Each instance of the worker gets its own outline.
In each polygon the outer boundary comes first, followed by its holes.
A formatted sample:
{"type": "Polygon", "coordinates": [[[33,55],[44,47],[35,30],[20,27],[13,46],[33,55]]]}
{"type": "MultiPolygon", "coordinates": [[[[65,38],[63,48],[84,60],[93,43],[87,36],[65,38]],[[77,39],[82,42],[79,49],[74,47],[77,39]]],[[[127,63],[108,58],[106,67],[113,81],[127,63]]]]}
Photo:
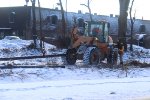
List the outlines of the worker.
{"type": "Polygon", "coordinates": [[[98,36],[100,33],[100,29],[98,27],[94,27],[92,30],[92,34],[94,37],[98,37],[98,36]]]}
{"type": "Polygon", "coordinates": [[[119,56],[120,58],[120,64],[123,65],[123,58],[124,50],[124,46],[123,41],[122,43],[119,39],[117,43],[117,44],[119,56]]]}
{"type": "Polygon", "coordinates": [[[109,45],[112,45],[113,44],[113,40],[111,36],[108,36],[108,41],[109,45]]]}

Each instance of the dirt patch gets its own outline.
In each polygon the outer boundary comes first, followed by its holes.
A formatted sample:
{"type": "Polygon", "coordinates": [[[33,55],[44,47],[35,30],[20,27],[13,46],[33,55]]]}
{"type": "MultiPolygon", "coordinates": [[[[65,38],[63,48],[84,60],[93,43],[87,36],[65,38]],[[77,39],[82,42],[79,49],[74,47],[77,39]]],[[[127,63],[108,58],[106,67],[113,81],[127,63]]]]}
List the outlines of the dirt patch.
{"type": "Polygon", "coordinates": [[[123,65],[128,66],[137,66],[143,68],[150,67],[150,64],[146,63],[142,63],[138,61],[131,61],[126,63],[123,65]]]}

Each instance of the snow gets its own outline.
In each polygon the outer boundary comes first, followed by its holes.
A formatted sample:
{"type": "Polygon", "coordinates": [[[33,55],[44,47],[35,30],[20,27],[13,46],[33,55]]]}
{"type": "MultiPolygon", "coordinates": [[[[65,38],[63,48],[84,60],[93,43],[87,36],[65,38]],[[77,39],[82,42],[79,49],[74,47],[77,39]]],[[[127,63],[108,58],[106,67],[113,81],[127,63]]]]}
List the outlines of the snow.
{"type": "Polygon", "coordinates": [[[146,34],[141,34],[143,33],[139,34],[136,34],[135,36],[136,40],[139,40],[143,38],[146,34]]]}
{"type": "Polygon", "coordinates": [[[4,84],[0,85],[2,87],[0,91],[1,91],[2,96],[0,98],[2,100],[17,100],[21,98],[21,100],[100,100],[98,99],[103,100],[107,98],[107,100],[113,100],[111,99],[120,100],[120,98],[122,98],[121,100],[133,98],[137,98],[136,97],[135,95],[142,96],[149,96],[149,89],[150,85],[149,82],[150,78],[145,78],[144,82],[140,80],[142,79],[136,78],[131,79],[127,78],[124,79],[106,79],[100,80],[102,79],[96,80],[63,80],[53,81],[39,82],[25,83],[19,84],[21,83],[4,84]],[[124,98],[124,96],[125,95],[128,97],[124,98]],[[136,92],[135,90],[136,88],[136,92]]]}
{"type": "MultiPolygon", "coordinates": [[[[106,66],[100,66],[99,68],[95,66],[82,66],[82,62],[78,61],[76,65],[68,65],[64,68],[49,68],[48,65],[56,65],[54,64],[62,65],[62,57],[57,57],[55,58],[50,58],[34,59],[26,60],[4,61],[0,61],[0,66],[8,65],[8,64],[20,66],[25,65],[23,66],[32,65],[38,65],[46,66],[43,68],[24,68],[4,69],[0,69],[0,100],[113,100],[111,99],[118,100],[141,100],[145,99],[150,100],[150,65],[145,68],[141,68],[138,66],[128,66],[127,72],[121,68],[110,68],[106,66]]],[[[4,39],[0,41],[0,57],[9,57],[38,55],[42,55],[42,52],[40,50],[36,50],[32,48],[33,41],[29,40],[24,40],[18,39],[12,40],[4,39]]],[[[129,51],[124,54],[124,64],[133,60],[146,63],[150,63],[150,49],[147,49],[134,45],[134,52],[129,52],[129,51]]],[[[46,54],[64,53],[66,50],[58,50],[55,46],[45,43],[46,54]]]]}
{"type": "Polygon", "coordinates": [[[150,64],[150,49],[145,49],[145,48],[134,45],[133,44],[134,51],[132,52],[126,52],[124,56],[124,60],[125,62],[134,60],[137,61],[144,63],[145,62],[150,64]]]}

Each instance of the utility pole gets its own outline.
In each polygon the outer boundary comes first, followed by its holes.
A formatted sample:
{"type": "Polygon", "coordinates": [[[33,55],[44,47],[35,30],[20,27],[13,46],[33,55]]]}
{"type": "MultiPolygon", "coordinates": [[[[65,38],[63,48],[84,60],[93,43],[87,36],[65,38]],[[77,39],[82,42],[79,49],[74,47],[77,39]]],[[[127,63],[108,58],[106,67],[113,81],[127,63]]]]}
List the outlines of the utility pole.
{"type": "Polygon", "coordinates": [[[32,4],[32,14],[33,18],[32,27],[32,31],[33,37],[35,48],[37,47],[37,42],[36,44],[37,37],[36,26],[36,22],[35,9],[35,4],[36,0],[31,0],[32,4]]]}

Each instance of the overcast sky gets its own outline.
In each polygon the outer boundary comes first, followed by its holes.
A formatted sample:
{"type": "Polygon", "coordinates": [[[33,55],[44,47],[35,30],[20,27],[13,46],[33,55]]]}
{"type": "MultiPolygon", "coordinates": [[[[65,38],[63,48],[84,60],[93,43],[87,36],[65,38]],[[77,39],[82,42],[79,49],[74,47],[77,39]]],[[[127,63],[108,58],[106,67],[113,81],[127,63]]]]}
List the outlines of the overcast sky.
{"type": "MultiPolygon", "coordinates": [[[[108,15],[112,14],[117,15],[119,14],[119,0],[92,0],[91,3],[92,14],[93,13],[95,13],[103,15],[108,15]]],[[[133,12],[137,11],[136,12],[136,18],[141,19],[143,17],[145,19],[149,19],[150,21],[150,16],[149,12],[150,6],[150,0],[135,0],[134,5],[133,12]]],[[[67,0],[68,1],[67,6],[67,11],[75,12],[79,12],[77,11],[80,10],[83,12],[88,12],[88,9],[84,6],[79,5],[85,3],[86,5],[86,1],[88,0],[67,0]]],[[[26,0],[0,0],[1,3],[0,4],[1,8],[3,6],[22,6],[26,4],[25,1],[26,0]]],[[[42,8],[43,7],[54,8],[59,6],[55,3],[58,3],[59,1],[59,0],[40,0],[42,8]]],[[[66,11],[66,7],[65,4],[66,0],[63,0],[61,1],[64,2],[64,8],[66,11]]],[[[31,2],[29,2],[29,5],[31,5],[31,2]]]]}

